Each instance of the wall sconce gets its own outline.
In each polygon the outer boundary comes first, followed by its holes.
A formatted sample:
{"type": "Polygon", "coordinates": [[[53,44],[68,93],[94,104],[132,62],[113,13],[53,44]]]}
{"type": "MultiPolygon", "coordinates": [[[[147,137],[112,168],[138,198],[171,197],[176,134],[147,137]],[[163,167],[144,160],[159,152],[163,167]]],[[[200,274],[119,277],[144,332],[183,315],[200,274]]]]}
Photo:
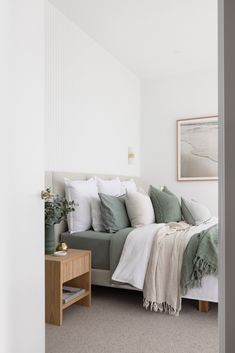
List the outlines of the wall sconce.
{"type": "Polygon", "coordinates": [[[133,165],[134,163],[135,158],[135,154],[133,149],[132,147],[128,147],[128,163],[129,165],[133,165]]]}

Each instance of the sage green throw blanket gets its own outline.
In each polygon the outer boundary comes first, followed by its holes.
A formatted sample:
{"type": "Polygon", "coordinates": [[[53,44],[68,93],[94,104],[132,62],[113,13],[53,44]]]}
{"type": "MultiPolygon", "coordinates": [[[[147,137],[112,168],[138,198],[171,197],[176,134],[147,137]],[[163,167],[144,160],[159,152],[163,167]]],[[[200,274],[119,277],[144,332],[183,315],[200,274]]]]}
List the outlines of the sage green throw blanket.
{"type": "Polygon", "coordinates": [[[185,295],[190,288],[201,287],[202,278],[206,275],[216,274],[218,269],[218,226],[217,224],[199,233],[192,236],[185,250],[183,260],[181,274],[181,283],[182,295],[185,295]]]}

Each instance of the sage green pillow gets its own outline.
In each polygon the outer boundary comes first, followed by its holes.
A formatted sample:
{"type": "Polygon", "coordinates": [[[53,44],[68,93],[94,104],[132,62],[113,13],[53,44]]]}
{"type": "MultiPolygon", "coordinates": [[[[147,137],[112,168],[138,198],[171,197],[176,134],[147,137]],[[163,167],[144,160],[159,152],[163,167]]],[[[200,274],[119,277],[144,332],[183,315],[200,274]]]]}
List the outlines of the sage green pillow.
{"type": "Polygon", "coordinates": [[[126,228],[130,226],[130,221],[128,217],[126,208],[125,201],[126,196],[124,195],[118,197],[104,194],[99,192],[99,196],[101,201],[101,211],[103,223],[105,230],[110,233],[114,233],[121,229],[126,228]]]}
{"type": "Polygon", "coordinates": [[[156,188],[151,185],[150,188],[150,197],[153,205],[155,216],[156,223],[162,223],[177,222],[181,221],[181,207],[178,199],[176,195],[175,195],[166,188],[168,187],[164,187],[162,191],[156,188]]]}
{"type": "Polygon", "coordinates": [[[186,223],[187,223],[194,226],[202,223],[209,220],[211,218],[211,214],[208,208],[204,205],[197,202],[193,200],[187,200],[182,197],[181,198],[181,204],[182,214],[186,223]]]}

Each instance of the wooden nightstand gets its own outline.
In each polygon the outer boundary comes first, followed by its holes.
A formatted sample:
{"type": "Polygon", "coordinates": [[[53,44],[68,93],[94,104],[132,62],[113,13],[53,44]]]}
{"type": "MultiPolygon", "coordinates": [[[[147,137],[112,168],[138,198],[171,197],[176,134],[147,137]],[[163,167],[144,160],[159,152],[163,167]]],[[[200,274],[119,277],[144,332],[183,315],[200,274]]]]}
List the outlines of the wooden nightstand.
{"type": "Polygon", "coordinates": [[[63,315],[63,310],[75,303],[87,306],[91,305],[91,251],[81,250],[69,249],[67,255],[62,257],[58,257],[51,255],[45,255],[45,298],[46,322],[57,325],[62,325],[63,315]],[[73,299],[67,303],[63,304],[62,295],[62,289],[65,282],[68,286],[84,288],[86,293],[82,293],[80,296],[73,299]]]}

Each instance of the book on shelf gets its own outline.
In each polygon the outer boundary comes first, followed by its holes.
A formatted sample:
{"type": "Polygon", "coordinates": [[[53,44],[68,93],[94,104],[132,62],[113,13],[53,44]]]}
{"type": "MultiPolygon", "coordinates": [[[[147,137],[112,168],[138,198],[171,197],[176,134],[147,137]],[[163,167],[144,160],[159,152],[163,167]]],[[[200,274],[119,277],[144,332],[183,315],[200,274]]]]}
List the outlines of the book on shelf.
{"type": "Polygon", "coordinates": [[[84,293],[85,293],[85,289],[84,288],[80,288],[68,286],[63,286],[63,295],[62,300],[63,298],[63,304],[67,303],[73,299],[78,297],[84,293]]]}

